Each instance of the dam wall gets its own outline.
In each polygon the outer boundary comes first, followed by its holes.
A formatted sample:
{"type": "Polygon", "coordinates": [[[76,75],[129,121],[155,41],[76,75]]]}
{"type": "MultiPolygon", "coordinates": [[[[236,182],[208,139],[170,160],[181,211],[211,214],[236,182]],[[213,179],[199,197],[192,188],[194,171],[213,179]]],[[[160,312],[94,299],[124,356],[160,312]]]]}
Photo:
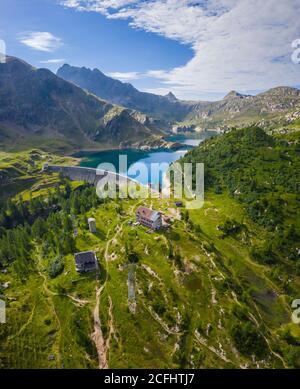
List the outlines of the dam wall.
{"type": "Polygon", "coordinates": [[[105,172],[104,171],[102,175],[101,172],[97,172],[97,169],[90,168],[86,168],[74,166],[60,166],[54,165],[50,166],[46,165],[43,169],[44,172],[55,173],[59,173],[73,181],[82,181],[86,182],[90,184],[96,185],[98,181],[104,177],[105,176],[105,172]]]}
{"type": "Polygon", "coordinates": [[[129,182],[133,182],[137,183],[138,182],[127,177],[116,173],[103,170],[99,169],[85,167],[73,166],[67,166],[51,165],[45,164],[43,167],[43,172],[52,173],[61,173],[63,176],[68,178],[73,181],[83,181],[93,185],[97,186],[98,182],[105,177],[107,182],[111,181],[117,183],[117,185],[128,184],[129,182]]]}

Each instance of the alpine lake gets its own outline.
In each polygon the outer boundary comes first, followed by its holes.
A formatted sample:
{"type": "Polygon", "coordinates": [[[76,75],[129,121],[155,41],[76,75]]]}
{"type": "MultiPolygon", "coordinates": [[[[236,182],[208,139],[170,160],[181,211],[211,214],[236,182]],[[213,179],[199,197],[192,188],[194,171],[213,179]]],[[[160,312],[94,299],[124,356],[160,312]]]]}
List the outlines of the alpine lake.
{"type": "Polygon", "coordinates": [[[75,155],[81,159],[80,166],[85,167],[99,168],[110,171],[114,171],[125,175],[136,180],[145,185],[150,184],[155,187],[162,181],[162,177],[172,163],[178,160],[185,155],[188,151],[197,146],[206,139],[216,135],[216,131],[207,131],[197,134],[181,134],[171,135],[165,138],[167,141],[171,141],[181,143],[181,147],[174,149],[159,149],[149,150],[127,149],[118,149],[95,152],[82,151],[75,155]],[[120,167],[120,156],[127,156],[127,161],[126,166],[120,167]],[[142,165],[147,167],[147,169],[143,169],[142,165]],[[159,169],[159,174],[156,173],[159,169]]]}

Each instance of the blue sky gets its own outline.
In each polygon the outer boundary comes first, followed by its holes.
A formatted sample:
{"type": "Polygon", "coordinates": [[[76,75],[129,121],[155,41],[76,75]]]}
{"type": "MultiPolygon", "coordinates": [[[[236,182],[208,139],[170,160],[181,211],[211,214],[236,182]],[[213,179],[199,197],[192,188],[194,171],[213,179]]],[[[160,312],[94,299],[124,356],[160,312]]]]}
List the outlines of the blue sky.
{"type": "Polygon", "coordinates": [[[252,93],[279,85],[298,86],[300,77],[300,64],[292,62],[291,57],[293,51],[292,42],[300,38],[300,0],[288,0],[281,2],[274,0],[218,0],[197,1],[189,0],[1,0],[0,9],[0,39],[5,40],[7,53],[21,58],[37,67],[47,67],[54,71],[65,62],[72,65],[98,68],[105,73],[131,83],[139,89],[164,94],[170,90],[180,98],[191,99],[217,99],[223,97],[229,90],[234,89],[241,92],[252,93]]]}

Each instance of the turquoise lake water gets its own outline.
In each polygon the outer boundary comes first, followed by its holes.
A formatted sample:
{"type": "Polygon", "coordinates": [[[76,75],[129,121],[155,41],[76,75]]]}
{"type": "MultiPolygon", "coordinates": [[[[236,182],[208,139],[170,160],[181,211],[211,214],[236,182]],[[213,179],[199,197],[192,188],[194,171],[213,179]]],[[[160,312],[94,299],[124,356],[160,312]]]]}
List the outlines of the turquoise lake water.
{"type": "Polygon", "coordinates": [[[75,155],[78,157],[83,158],[79,166],[97,168],[101,164],[106,164],[101,166],[102,169],[111,171],[121,172],[132,178],[136,179],[143,184],[151,183],[154,187],[161,183],[163,174],[167,171],[169,165],[174,161],[178,160],[186,154],[188,150],[198,145],[206,139],[215,135],[215,132],[206,132],[201,134],[189,135],[179,135],[169,136],[166,140],[179,142],[183,145],[182,148],[175,150],[161,149],[150,151],[143,151],[134,149],[118,150],[110,150],[92,153],[90,152],[82,152],[75,155]],[[119,156],[127,156],[127,168],[123,169],[120,169],[119,162],[119,156]],[[165,163],[160,169],[155,164],[165,163]]]}

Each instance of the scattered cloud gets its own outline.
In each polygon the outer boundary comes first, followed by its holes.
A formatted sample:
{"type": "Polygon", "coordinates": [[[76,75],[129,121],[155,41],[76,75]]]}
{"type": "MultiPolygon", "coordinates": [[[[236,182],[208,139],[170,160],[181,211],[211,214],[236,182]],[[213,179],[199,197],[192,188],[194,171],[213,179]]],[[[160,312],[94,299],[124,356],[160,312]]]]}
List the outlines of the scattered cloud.
{"type": "Polygon", "coordinates": [[[107,73],[107,75],[113,78],[118,79],[122,81],[126,82],[139,79],[143,77],[143,74],[138,72],[109,72],[111,73],[107,73]]]}
{"type": "Polygon", "coordinates": [[[58,64],[66,62],[66,60],[64,59],[50,59],[48,60],[40,61],[41,64],[58,64]]]}
{"type": "Polygon", "coordinates": [[[125,6],[129,6],[135,4],[139,2],[139,0],[83,0],[85,1],[79,0],[60,0],[60,2],[63,6],[76,9],[79,11],[98,12],[103,14],[109,16],[109,10],[117,10],[125,6]]]}
{"type": "Polygon", "coordinates": [[[164,79],[165,79],[165,77],[166,71],[162,70],[149,70],[149,71],[145,73],[146,76],[151,78],[164,79]]]}
{"type": "Polygon", "coordinates": [[[52,34],[49,32],[26,32],[28,33],[24,33],[19,36],[19,41],[29,47],[35,50],[47,52],[52,52],[54,51],[62,45],[62,42],[60,38],[56,37],[52,34]]]}
{"type": "Polygon", "coordinates": [[[213,93],[219,93],[233,89],[241,91],[252,90],[262,90],[278,85],[299,85],[300,66],[291,61],[292,48],[291,43],[300,36],[300,0],[287,0],[283,2],[276,0],[199,0],[150,0],[146,1],[106,0],[62,0],[61,4],[81,11],[98,12],[104,15],[109,19],[119,19],[128,20],[128,24],[133,28],[155,33],[188,45],[193,49],[194,55],[192,59],[183,66],[169,70],[149,71],[147,76],[155,78],[161,83],[161,87],[172,91],[180,97],[194,97],[206,91],[213,93]]]}

